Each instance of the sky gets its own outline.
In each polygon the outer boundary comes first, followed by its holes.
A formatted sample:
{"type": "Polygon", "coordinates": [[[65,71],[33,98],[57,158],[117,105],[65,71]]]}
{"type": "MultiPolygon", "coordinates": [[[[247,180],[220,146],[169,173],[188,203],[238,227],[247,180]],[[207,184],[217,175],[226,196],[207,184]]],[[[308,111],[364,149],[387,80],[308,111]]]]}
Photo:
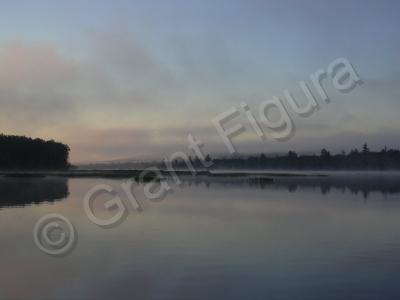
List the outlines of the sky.
{"type": "Polygon", "coordinates": [[[324,147],[337,151],[360,147],[366,141],[373,150],[383,146],[400,147],[399,119],[400,99],[400,32],[400,1],[339,0],[335,1],[286,0],[118,1],[39,1],[0,1],[0,132],[61,141],[71,146],[72,163],[115,160],[129,158],[137,159],[167,157],[176,151],[187,151],[187,135],[191,134],[203,142],[205,152],[224,154],[227,150],[212,122],[215,117],[233,107],[240,111],[240,101],[246,102],[256,117],[261,103],[275,96],[283,99],[283,90],[289,90],[301,102],[303,95],[298,83],[302,80],[310,84],[310,75],[319,69],[325,70],[335,58],[344,57],[350,62],[363,82],[347,93],[335,90],[329,77],[325,84],[331,100],[328,104],[317,97],[319,108],[307,117],[298,116],[288,109],[297,130],[289,140],[277,141],[267,136],[265,140],[260,140],[249,125],[243,112],[226,127],[242,122],[246,131],[232,139],[239,153],[273,153],[291,150],[314,151],[324,147]]]}

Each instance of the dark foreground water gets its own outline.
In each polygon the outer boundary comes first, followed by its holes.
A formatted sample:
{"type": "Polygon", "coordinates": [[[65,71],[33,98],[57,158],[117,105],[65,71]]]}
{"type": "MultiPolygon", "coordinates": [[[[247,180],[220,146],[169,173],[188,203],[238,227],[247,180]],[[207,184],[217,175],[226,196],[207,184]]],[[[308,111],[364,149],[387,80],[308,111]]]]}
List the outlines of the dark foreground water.
{"type": "MultiPolygon", "coordinates": [[[[400,299],[400,178],[393,176],[360,178],[356,176],[339,176],[334,178],[282,178],[275,183],[239,178],[224,178],[188,180],[165,199],[157,202],[141,199],[142,212],[130,208],[129,215],[117,226],[105,230],[91,222],[83,209],[83,198],[87,191],[98,184],[112,185],[125,202],[120,186],[123,180],[81,179],[0,179],[0,300],[25,299],[186,299],[308,299],[400,299]],[[59,257],[48,256],[35,245],[33,233],[36,222],[49,213],[58,213],[68,218],[74,226],[78,240],[69,254],[59,257]]],[[[111,197],[100,197],[93,208],[102,218],[111,216],[113,212],[104,212],[102,201],[111,197]]]]}

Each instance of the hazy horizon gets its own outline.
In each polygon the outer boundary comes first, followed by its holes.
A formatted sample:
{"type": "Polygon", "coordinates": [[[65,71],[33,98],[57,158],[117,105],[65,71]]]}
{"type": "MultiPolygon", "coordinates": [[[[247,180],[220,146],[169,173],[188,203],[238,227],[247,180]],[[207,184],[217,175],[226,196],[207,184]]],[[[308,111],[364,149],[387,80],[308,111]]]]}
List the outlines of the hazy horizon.
{"type": "Polygon", "coordinates": [[[243,114],[235,120],[246,125],[246,132],[232,140],[240,153],[268,153],[294,151],[317,151],[324,147],[336,152],[359,147],[366,142],[371,148],[400,147],[398,111],[400,107],[399,92],[400,66],[398,58],[400,25],[398,1],[258,1],[203,1],[199,2],[177,1],[131,1],[84,3],[80,1],[47,1],[3,3],[0,16],[0,103],[2,109],[0,121],[1,132],[57,140],[71,146],[71,163],[114,160],[127,158],[168,157],[173,151],[187,151],[187,135],[192,134],[203,142],[205,153],[228,153],[211,122],[214,117],[232,107],[240,108],[240,102],[245,101],[256,115],[261,102],[276,96],[283,98],[283,91],[289,89],[300,101],[304,97],[298,85],[300,79],[310,83],[310,75],[319,69],[325,69],[337,57],[346,57],[364,82],[349,93],[341,93],[333,89],[330,79],[325,84],[331,100],[328,104],[322,100],[310,84],[311,89],[321,107],[307,118],[291,114],[297,132],[288,140],[281,142],[268,138],[262,142],[249,126],[243,114]]]}
{"type": "Polygon", "coordinates": [[[399,257],[400,201],[400,0],[97,0],[17,0],[0,2],[0,211],[1,215],[0,300],[125,300],[251,299],[340,300],[400,300],[399,257]]]}

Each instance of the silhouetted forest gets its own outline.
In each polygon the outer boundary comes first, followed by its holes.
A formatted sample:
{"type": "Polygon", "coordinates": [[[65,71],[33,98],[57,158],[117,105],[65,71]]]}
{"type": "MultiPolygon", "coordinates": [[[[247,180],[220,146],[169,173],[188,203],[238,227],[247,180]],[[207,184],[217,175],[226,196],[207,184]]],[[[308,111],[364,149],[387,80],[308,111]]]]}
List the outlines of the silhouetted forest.
{"type": "Polygon", "coordinates": [[[0,134],[0,169],[5,170],[18,170],[46,169],[50,170],[57,169],[66,169],[70,166],[68,160],[70,148],[66,145],[52,140],[48,141],[40,139],[33,139],[28,137],[7,135],[0,134]]]}
{"type": "MultiPolygon", "coordinates": [[[[366,143],[361,150],[354,149],[347,153],[343,151],[338,154],[331,154],[328,150],[323,149],[317,154],[306,154],[301,155],[293,151],[290,151],[284,155],[269,156],[265,154],[253,155],[245,157],[212,158],[209,154],[205,160],[213,162],[211,169],[270,169],[305,170],[400,170],[400,151],[398,150],[384,148],[380,151],[371,151],[366,143]]],[[[196,169],[203,169],[204,167],[199,159],[189,158],[196,169]]],[[[172,165],[175,168],[187,168],[185,162],[181,160],[175,160],[172,165]]]]}

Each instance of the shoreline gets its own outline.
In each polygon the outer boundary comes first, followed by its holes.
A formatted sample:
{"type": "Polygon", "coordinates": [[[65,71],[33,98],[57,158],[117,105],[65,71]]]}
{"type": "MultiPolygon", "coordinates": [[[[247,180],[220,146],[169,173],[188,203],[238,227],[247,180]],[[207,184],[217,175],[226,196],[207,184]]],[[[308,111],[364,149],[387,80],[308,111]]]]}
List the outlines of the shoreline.
{"type": "MultiPolygon", "coordinates": [[[[219,170],[209,171],[205,170],[197,171],[195,175],[186,170],[178,170],[174,172],[178,176],[205,177],[213,178],[234,177],[246,177],[265,178],[269,177],[273,178],[288,177],[320,177],[343,176],[400,176],[400,171],[364,171],[356,170],[352,171],[344,170],[313,170],[308,171],[292,170],[267,170],[263,171],[255,170],[219,170]]],[[[148,170],[147,174],[141,175],[147,170],[67,170],[65,171],[0,171],[0,177],[7,178],[39,178],[50,177],[85,178],[139,178],[143,180],[152,180],[158,177],[156,173],[148,170]]],[[[173,172],[166,170],[160,170],[159,175],[168,177],[172,176],[173,172]]]]}
{"type": "MultiPolygon", "coordinates": [[[[0,177],[7,178],[42,178],[50,176],[55,177],[82,178],[138,178],[146,180],[154,179],[158,177],[156,173],[151,171],[147,171],[148,174],[142,175],[147,170],[75,170],[71,171],[0,171],[0,177]]],[[[218,171],[214,172],[205,170],[199,171],[198,170],[194,176],[190,171],[182,170],[176,170],[174,173],[178,176],[205,177],[215,178],[230,177],[254,177],[258,178],[275,177],[315,177],[328,176],[319,172],[308,173],[306,172],[276,172],[270,171],[266,172],[246,171],[218,171]]],[[[171,177],[174,172],[166,170],[160,170],[159,174],[166,177],[171,177]]]]}

